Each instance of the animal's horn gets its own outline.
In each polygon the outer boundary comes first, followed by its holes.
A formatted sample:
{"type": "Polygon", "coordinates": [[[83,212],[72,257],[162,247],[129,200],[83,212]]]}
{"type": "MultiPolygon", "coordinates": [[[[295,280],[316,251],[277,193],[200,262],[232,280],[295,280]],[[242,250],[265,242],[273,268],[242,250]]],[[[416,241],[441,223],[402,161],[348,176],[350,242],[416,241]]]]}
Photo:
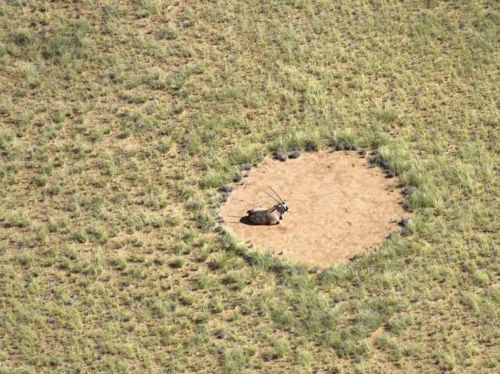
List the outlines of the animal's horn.
{"type": "Polygon", "coordinates": [[[273,196],[271,194],[264,190],[265,193],[274,200],[279,203],[281,203],[281,201],[280,201],[273,196]]]}
{"type": "Polygon", "coordinates": [[[285,202],[284,201],[278,193],[273,189],[271,188],[273,187],[269,186],[267,187],[279,198],[281,202],[285,202]]]}

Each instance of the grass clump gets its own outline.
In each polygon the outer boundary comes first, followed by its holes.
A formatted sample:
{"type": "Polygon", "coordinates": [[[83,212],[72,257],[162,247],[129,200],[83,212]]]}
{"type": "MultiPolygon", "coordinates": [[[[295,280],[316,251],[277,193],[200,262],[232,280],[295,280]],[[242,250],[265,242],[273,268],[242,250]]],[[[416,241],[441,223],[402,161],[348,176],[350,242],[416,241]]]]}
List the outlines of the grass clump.
{"type": "Polygon", "coordinates": [[[11,42],[17,46],[23,48],[31,46],[35,43],[35,37],[34,33],[30,30],[26,29],[18,29],[10,34],[8,38],[10,42],[11,42]]]}
{"type": "Polygon", "coordinates": [[[170,267],[176,269],[182,268],[185,264],[185,260],[183,258],[177,257],[169,262],[170,267]]]}
{"type": "Polygon", "coordinates": [[[233,290],[239,290],[243,289],[244,285],[244,277],[239,273],[231,273],[226,275],[221,278],[221,283],[229,288],[233,290]]]}
{"type": "Polygon", "coordinates": [[[231,182],[234,176],[234,172],[228,171],[230,172],[224,171],[209,171],[206,176],[204,176],[200,183],[202,188],[214,188],[219,187],[231,182]]]}
{"type": "Polygon", "coordinates": [[[229,156],[229,160],[232,164],[237,165],[248,163],[254,163],[260,155],[262,157],[262,152],[260,147],[256,145],[250,145],[252,146],[247,146],[239,148],[233,151],[229,156]]]}
{"type": "Polygon", "coordinates": [[[311,152],[316,151],[320,148],[321,144],[321,134],[317,131],[312,131],[296,130],[291,132],[279,142],[275,144],[271,147],[273,151],[280,150],[285,150],[289,151],[298,150],[303,150],[311,152]]]}
{"type": "Polygon", "coordinates": [[[249,355],[244,350],[232,349],[234,350],[229,350],[224,353],[223,365],[222,372],[225,373],[249,373],[250,371],[248,366],[250,361],[249,355]]]}
{"type": "Polygon", "coordinates": [[[284,339],[279,339],[273,344],[272,348],[269,348],[265,350],[262,354],[263,358],[265,361],[276,360],[282,358],[290,351],[290,345],[288,341],[284,339]]]}
{"type": "Polygon", "coordinates": [[[340,151],[351,151],[356,149],[355,140],[355,135],[351,129],[346,129],[342,130],[337,130],[333,131],[332,138],[329,145],[333,150],[340,151]]]}

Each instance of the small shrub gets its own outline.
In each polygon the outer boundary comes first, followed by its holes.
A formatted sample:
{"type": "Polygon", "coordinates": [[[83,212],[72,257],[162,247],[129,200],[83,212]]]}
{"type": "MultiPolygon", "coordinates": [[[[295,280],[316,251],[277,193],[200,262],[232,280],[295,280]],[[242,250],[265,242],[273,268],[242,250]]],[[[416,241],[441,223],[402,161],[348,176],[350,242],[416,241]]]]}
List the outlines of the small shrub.
{"type": "Polygon", "coordinates": [[[222,171],[212,171],[208,173],[207,173],[203,179],[201,180],[200,184],[202,188],[214,188],[219,187],[230,182],[231,182],[233,176],[232,173],[230,173],[222,171]]]}
{"type": "Polygon", "coordinates": [[[100,227],[90,227],[86,229],[87,237],[93,242],[97,243],[102,244],[106,243],[109,237],[108,234],[104,228],[100,227]]]}
{"type": "Polygon", "coordinates": [[[29,217],[26,213],[27,212],[15,212],[13,213],[5,216],[5,226],[7,227],[11,227],[26,228],[30,226],[31,226],[31,221],[29,217]]]}
{"type": "Polygon", "coordinates": [[[224,306],[221,298],[219,297],[221,296],[215,296],[211,301],[209,305],[209,308],[212,313],[216,314],[220,313],[224,310],[224,306]]]}
{"type": "Polygon", "coordinates": [[[0,58],[1,58],[7,55],[8,54],[7,49],[4,44],[0,42],[0,58]]]}
{"type": "Polygon", "coordinates": [[[229,160],[232,164],[237,165],[249,163],[253,163],[262,153],[260,147],[256,145],[250,145],[238,148],[231,152],[229,156],[229,160]]]}
{"type": "Polygon", "coordinates": [[[13,102],[11,97],[5,97],[5,96],[0,98],[0,115],[6,115],[10,114],[14,106],[13,102]]]}
{"type": "Polygon", "coordinates": [[[84,243],[88,241],[88,236],[86,230],[83,228],[79,228],[74,234],[74,238],[77,242],[82,243],[84,243]]]}
{"type": "Polygon", "coordinates": [[[222,284],[228,286],[230,289],[235,290],[240,290],[244,287],[244,283],[242,279],[241,274],[237,273],[230,273],[232,274],[228,274],[223,277],[222,276],[221,282],[222,284]]]}
{"type": "Polygon", "coordinates": [[[192,198],[187,201],[185,205],[187,209],[193,212],[198,212],[202,210],[204,206],[204,204],[201,200],[192,198]]]}
{"type": "Polygon", "coordinates": [[[379,110],[376,112],[376,118],[383,123],[384,123],[388,124],[393,122],[398,119],[399,116],[397,111],[393,109],[388,108],[384,108],[379,110]]]}
{"type": "Polygon", "coordinates": [[[178,257],[169,262],[169,266],[173,268],[180,268],[184,266],[185,262],[182,258],[178,257]]]}
{"type": "Polygon", "coordinates": [[[435,188],[431,188],[427,186],[422,186],[409,196],[408,201],[408,207],[412,210],[422,208],[437,207],[441,205],[441,200],[437,190],[435,188]]]}
{"type": "Polygon", "coordinates": [[[174,213],[168,217],[166,221],[167,222],[169,226],[179,226],[182,221],[182,216],[178,213],[174,213]]]}
{"type": "Polygon", "coordinates": [[[174,40],[178,38],[179,34],[179,32],[175,24],[171,23],[167,23],[161,30],[156,33],[156,38],[162,40],[174,40]]]}
{"type": "Polygon", "coordinates": [[[313,358],[311,353],[309,351],[300,349],[296,352],[295,360],[296,364],[300,365],[301,366],[308,366],[311,362],[313,358]]]}
{"type": "Polygon", "coordinates": [[[197,220],[198,227],[202,230],[206,230],[210,229],[215,226],[216,223],[214,217],[209,214],[200,214],[197,220]]]}
{"type": "Polygon", "coordinates": [[[180,241],[176,243],[173,248],[176,255],[185,255],[190,254],[192,249],[191,245],[188,244],[182,241],[180,241]]]}
{"type": "Polygon", "coordinates": [[[193,304],[195,300],[194,296],[192,293],[184,292],[180,292],[177,296],[178,299],[180,303],[184,306],[189,306],[193,304]]]}
{"type": "Polygon", "coordinates": [[[116,270],[121,271],[125,270],[127,267],[127,261],[122,257],[117,257],[119,256],[108,259],[108,262],[111,267],[116,270]]]}
{"type": "Polygon", "coordinates": [[[204,143],[200,136],[195,134],[191,134],[184,142],[182,147],[183,151],[189,155],[192,155],[200,153],[203,149],[204,147],[204,143]]]}
{"type": "Polygon", "coordinates": [[[248,367],[250,359],[248,355],[244,350],[238,349],[227,351],[224,353],[223,364],[222,372],[230,374],[231,373],[243,373],[248,367]]]}
{"type": "Polygon", "coordinates": [[[204,289],[208,286],[210,282],[210,278],[208,274],[200,274],[200,275],[196,277],[193,281],[195,288],[199,290],[204,289]]]}
{"type": "Polygon", "coordinates": [[[10,41],[12,42],[19,47],[28,47],[34,44],[34,43],[36,39],[34,33],[30,30],[25,29],[21,29],[11,33],[9,37],[10,41]]]}
{"type": "Polygon", "coordinates": [[[292,133],[285,141],[287,150],[295,150],[318,151],[320,144],[320,135],[318,131],[308,132],[299,130],[292,133]]]}
{"type": "Polygon", "coordinates": [[[265,349],[262,354],[263,359],[266,361],[274,360],[282,358],[282,357],[290,351],[290,345],[288,341],[282,338],[283,339],[279,339],[274,343],[272,348],[265,349]]]}
{"type": "Polygon", "coordinates": [[[197,192],[197,190],[194,186],[190,185],[185,185],[180,188],[180,196],[182,199],[183,200],[187,200],[195,196],[197,192]]]}

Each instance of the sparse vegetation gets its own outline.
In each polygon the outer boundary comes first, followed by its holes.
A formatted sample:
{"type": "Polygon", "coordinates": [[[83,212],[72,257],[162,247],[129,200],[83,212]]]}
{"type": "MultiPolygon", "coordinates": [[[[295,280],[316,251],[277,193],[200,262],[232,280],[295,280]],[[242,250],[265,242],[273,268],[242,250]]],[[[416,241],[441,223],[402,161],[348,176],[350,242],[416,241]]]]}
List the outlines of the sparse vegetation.
{"type": "Polygon", "coordinates": [[[498,36],[499,4],[493,1],[422,1],[386,2],[301,0],[252,2],[173,2],[154,0],[53,2],[17,0],[0,3],[0,372],[101,372],[106,371],[175,372],[409,372],[498,372],[498,194],[498,36]],[[353,262],[317,272],[249,250],[228,235],[214,232],[217,188],[235,178],[240,163],[253,163],[273,151],[308,150],[331,146],[334,139],[336,146],[373,149],[405,186],[416,187],[406,200],[414,216],[401,235],[392,236],[380,249],[353,262]]]}

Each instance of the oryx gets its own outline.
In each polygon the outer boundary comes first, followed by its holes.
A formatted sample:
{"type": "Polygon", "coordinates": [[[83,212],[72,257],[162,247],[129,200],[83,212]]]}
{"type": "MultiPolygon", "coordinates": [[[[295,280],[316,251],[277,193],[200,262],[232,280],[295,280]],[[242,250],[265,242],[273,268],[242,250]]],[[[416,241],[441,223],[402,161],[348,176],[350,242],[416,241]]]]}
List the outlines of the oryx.
{"type": "Polygon", "coordinates": [[[265,191],[264,192],[274,200],[276,201],[276,204],[272,207],[268,209],[259,206],[251,210],[247,210],[247,217],[250,223],[257,225],[274,225],[279,224],[285,212],[289,210],[287,203],[270,187],[269,188],[276,196],[276,197],[265,191]]]}

